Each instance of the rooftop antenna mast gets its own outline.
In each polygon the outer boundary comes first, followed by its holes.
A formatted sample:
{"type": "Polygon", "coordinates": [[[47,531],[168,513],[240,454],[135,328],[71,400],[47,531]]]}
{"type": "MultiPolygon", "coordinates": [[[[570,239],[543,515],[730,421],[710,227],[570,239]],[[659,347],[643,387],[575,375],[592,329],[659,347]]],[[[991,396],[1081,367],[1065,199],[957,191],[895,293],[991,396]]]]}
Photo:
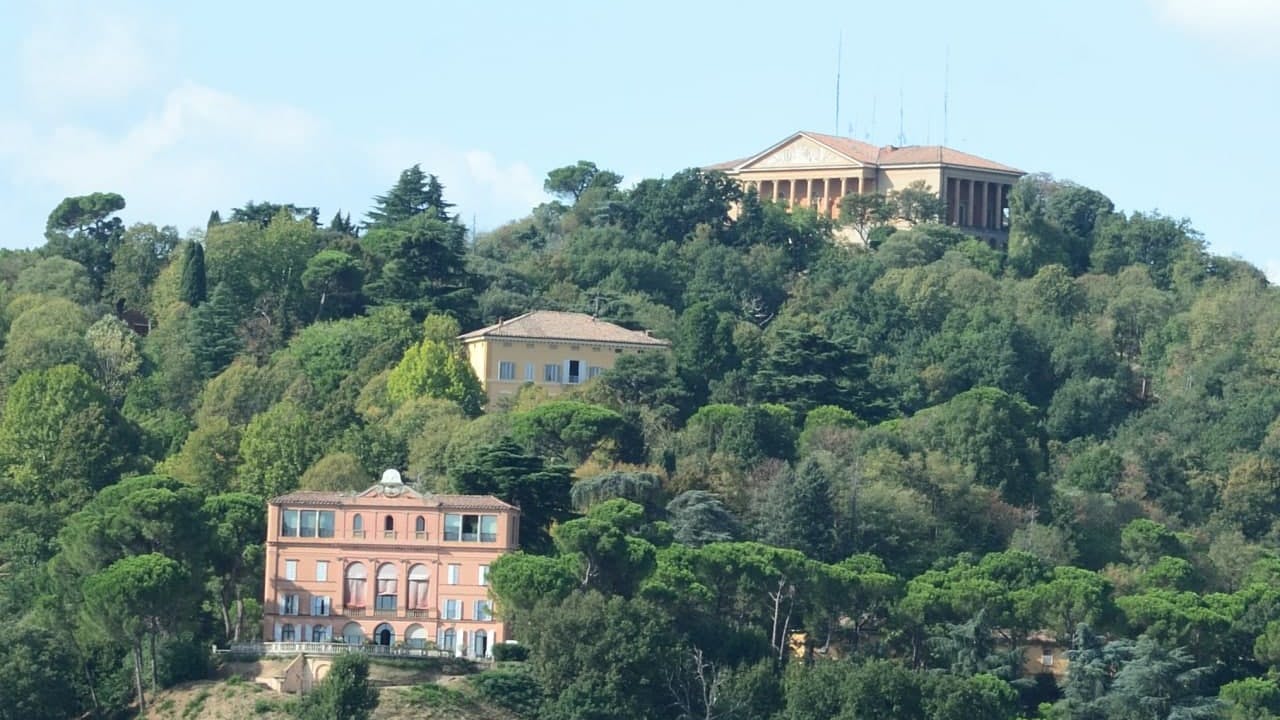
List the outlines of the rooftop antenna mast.
{"type": "Polygon", "coordinates": [[[948,114],[949,96],[949,45],[947,45],[945,54],[944,75],[943,117],[942,145],[947,147],[948,143],[949,118],[948,114]]]}
{"type": "Polygon", "coordinates": [[[842,30],[838,39],[837,63],[835,83],[835,134],[840,135],[840,88],[842,55],[842,30]]]}
{"type": "Polygon", "coordinates": [[[867,140],[875,142],[871,139],[875,132],[876,112],[877,96],[873,93],[873,98],[871,112],[871,117],[869,127],[865,134],[867,140]]]}
{"type": "Polygon", "coordinates": [[[899,122],[898,146],[906,146],[906,139],[904,125],[903,96],[903,91],[900,85],[899,122]]]}

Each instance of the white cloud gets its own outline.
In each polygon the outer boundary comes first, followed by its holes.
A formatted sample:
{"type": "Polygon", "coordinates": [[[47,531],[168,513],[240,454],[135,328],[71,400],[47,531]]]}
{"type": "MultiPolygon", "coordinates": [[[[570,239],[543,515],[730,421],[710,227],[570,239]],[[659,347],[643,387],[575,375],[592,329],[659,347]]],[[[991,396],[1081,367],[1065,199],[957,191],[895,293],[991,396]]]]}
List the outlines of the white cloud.
{"type": "Polygon", "coordinates": [[[19,60],[22,81],[29,100],[45,108],[124,99],[153,81],[161,64],[155,61],[155,46],[163,44],[166,33],[144,26],[137,18],[108,13],[91,5],[49,6],[36,25],[21,41],[19,60]]]}
{"type": "Polygon", "coordinates": [[[0,144],[0,160],[5,160],[13,183],[48,190],[46,201],[51,208],[62,196],[109,190],[123,194],[128,204],[126,218],[184,225],[198,224],[211,208],[240,204],[250,198],[274,197],[293,178],[306,175],[305,164],[321,133],[320,122],[301,109],[275,102],[254,102],[198,84],[186,83],[165,94],[158,108],[116,135],[69,122],[46,129],[30,119],[2,123],[13,141],[0,144]]]}
{"type": "Polygon", "coordinates": [[[1194,34],[1229,45],[1234,51],[1248,55],[1257,55],[1277,52],[1272,38],[1280,29],[1280,3],[1275,0],[1150,0],[1157,14],[1166,22],[1194,34]]]}
{"type": "MultiPolygon", "coordinates": [[[[374,193],[389,189],[402,169],[416,162],[442,179],[447,197],[469,224],[473,216],[486,229],[523,214],[544,199],[540,179],[523,162],[504,162],[484,149],[461,149],[418,138],[388,139],[335,134],[307,109],[268,99],[253,99],[199,82],[181,80],[167,31],[155,19],[67,3],[44,9],[14,52],[23,96],[0,106],[0,188],[12,188],[19,207],[52,208],[64,197],[98,191],[119,192],[127,201],[124,220],[174,224],[181,228],[202,225],[211,208],[228,209],[250,200],[318,204],[326,214],[340,206],[358,218],[374,193]]],[[[44,217],[38,210],[16,234],[0,237],[6,247],[39,244],[44,217]]]]}

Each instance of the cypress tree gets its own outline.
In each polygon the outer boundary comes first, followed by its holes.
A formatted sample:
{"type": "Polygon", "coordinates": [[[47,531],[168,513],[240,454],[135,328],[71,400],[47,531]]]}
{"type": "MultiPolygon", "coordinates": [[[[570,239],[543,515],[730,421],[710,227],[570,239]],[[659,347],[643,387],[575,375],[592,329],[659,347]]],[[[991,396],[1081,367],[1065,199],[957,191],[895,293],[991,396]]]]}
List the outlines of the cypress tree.
{"type": "Polygon", "coordinates": [[[222,219],[219,211],[215,209],[216,210],[212,210],[208,219],[206,229],[222,223],[222,219]]]}
{"type": "Polygon", "coordinates": [[[180,299],[195,308],[207,299],[206,275],[203,246],[198,242],[193,242],[188,248],[184,256],[179,292],[180,299]]]}

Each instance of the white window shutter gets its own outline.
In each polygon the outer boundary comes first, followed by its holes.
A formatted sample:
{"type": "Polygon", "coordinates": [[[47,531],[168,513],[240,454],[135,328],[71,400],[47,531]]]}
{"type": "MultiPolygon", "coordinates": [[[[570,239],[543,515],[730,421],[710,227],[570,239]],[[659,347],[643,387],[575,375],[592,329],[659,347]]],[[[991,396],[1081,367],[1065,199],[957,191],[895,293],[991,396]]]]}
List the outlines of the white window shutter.
{"type": "Polygon", "coordinates": [[[282,623],[277,622],[274,627],[274,638],[277,642],[281,641],[282,637],[282,623]]]}

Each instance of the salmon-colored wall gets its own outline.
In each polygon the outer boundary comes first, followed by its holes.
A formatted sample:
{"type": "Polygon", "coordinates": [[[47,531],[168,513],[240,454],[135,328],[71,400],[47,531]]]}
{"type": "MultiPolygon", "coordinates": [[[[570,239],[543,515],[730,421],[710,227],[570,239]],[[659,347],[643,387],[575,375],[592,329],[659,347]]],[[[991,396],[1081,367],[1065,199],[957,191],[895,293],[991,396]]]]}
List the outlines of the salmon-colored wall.
{"type": "Polygon", "coordinates": [[[476,620],[475,601],[490,600],[487,585],[480,584],[480,567],[491,565],[499,556],[516,548],[519,529],[519,510],[499,506],[495,500],[459,497],[455,503],[450,496],[423,496],[404,490],[396,497],[387,497],[375,490],[371,496],[343,496],[341,504],[284,500],[269,505],[265,576],[263,640],[280,640],[277,629],[287,623],[294,625],[294,641],[311,642],[313,626],[327,626],[335,640],[342,637],[349,622],[358,624],[366,643],[372,639],[375,629],[385,622],[393,629],[395,645],[405,642],[411,627],[422,626],[428,642],[436,643],[441,630],[454,629],[458,646],[471,655],[475,630],[485,630],[488,648],[507,639],[505,625],[496,619],[476,620]],[[281,536],[281,510],[286,509],[334,511],[335,525],[333,538],[281,536]],[[444,541],[444,516],[450,513],[497,516],[497,542],[444,541]],[[388,562],[396,571],[396,609],[379,611],[375,606],[378,570],[388,562]],[[427,568],[428,598],[426,609],[409,610],[409,572],[417,564],[427,568]],[[347,607],[344,595],[346,569],[358,563],[365,571],[363,607],[347,607]],[[311,615],[313,596],[330,598],[329,615],[311,615]],[[461,602],[461,619],[444,619],[446,599],[461,602]],[[297,614],[282,614],[281,599],[290,594],[297,596],[297,614]],[[327,579],[317,579],[317,562],[327,562],[327,579]],[[355,516],[363,516],[363,537],[352,528],[355,516]],[[457,584],[449,584],[449,565],[458,565],[457,584]],[[287,579],[287,561],[297,561],[294,580],[287,579]],[[419,535],[414,521],[421,515],[426,529],[419,535]],[[385,517],[393,518],[393,531],[384,530],[385,517]]]}

